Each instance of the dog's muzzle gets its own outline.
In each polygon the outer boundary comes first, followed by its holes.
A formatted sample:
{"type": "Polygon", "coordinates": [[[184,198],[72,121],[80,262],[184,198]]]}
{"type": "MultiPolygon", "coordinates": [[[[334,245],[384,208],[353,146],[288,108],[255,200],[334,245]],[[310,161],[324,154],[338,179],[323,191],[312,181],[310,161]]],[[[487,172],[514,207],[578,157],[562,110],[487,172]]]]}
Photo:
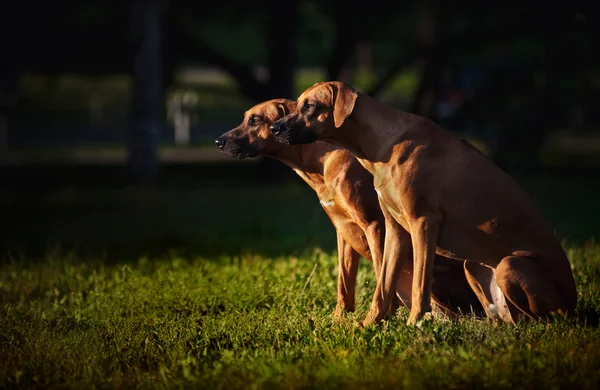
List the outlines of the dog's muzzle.
{"type": "Polygon", "coordinates": [[[269,126],[269,128],[274,135],[280,135],[282,131],[282,127],[280,123],[276,123],[276,122],[269,126]]]}
{"type": "Polygon", "coordinates": [[[290,129],[286,123],[281,123],[275,122],[269,126],[269,127],[275,139],[280,143],[288,145],[292,143],[293,134],[291,134],[290,129]]]}
{"type": "Polygon", "coordinates": [[[258,156],[258,152],[255,148],[250,145],[248,145],[246,141],[239,139],[232,138],[225,136],[221,136],[215,140],[215,143],[223,153],[229,156],[234,158],[241,159],[249,157],[254,157],[258,156]]]}
{"type": "Polygon", "coordinates": [[[220,137],[215,140],[215,144],[216,144],[218,148],[222,150],[225,146],[227,142],[227,141],[224,137],[220,137]]]}

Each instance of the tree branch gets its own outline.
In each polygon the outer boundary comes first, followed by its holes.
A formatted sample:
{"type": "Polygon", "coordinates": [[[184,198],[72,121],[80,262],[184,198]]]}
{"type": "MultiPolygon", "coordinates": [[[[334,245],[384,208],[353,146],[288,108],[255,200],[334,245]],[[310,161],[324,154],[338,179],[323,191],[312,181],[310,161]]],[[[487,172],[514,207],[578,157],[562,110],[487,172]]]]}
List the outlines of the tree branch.
{"type": "Polygon", "coordinates": [[[341,78],[341,74],[345,64],[346,64],[349,57],[353,54],[357,44],[358,44],[359,40],[357,37],[347,39],[337,40],[338,41],[328,62],[327,67],[327,74],[329,80],[338,80],[341,78]]]}
{"type": "Polygon", "coordinates": [[[371,96],[375,96],[381,93],[382,91],[395,75],[401,70],[413,64],[415,60],[416,54],[416,49],[411,49],[404,54],[398,57],[395,61],[367,91],[366,94],[371,96]]]}
{"type": "Polygon", "coordinates": [[[258,101],[262,101],[268,98],[268,89],[266,85],[256,80],[251,68],[223,55],[201,40],[194,36],[186,29],[181,27],[177,29],[176,36],[174,40],[179,46],[178,51],[183,57],[189,60],[202,60],[220,68],[229,74],[235,80],[243,94],[253,100],[258,101]]]}

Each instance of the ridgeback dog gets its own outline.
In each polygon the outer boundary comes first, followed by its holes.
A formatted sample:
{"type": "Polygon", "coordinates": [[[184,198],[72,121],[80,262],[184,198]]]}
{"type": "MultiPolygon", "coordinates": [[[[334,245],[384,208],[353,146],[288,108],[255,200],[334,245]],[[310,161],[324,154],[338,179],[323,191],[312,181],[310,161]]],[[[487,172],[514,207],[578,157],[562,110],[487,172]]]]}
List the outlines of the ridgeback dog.
{"type": "Polygon", "coordinates": [[[414,265],[411,306],[408,324],[417,324],[429,310],[434,259],[437,254],[461,261],[468,281],[481,302],[489,317],[514,324],[522,319],[542,319],[554,314],[573,312],[576,307],[577,293],[569,261],[554,232],[543,218],[532,200],[511,177],[471,145],[426,118],[396,110],[340,82],[316,83],[301,94],[295,111],[272,124],[270,128],[278,140],[285,144],[305,144],[322,140],[348,149],[372,175],[385,218],[386,232],[382,268],[369,316],[363,326],[378,322],[386,315],[400,266],[412,256],[414,265]]]}
{"type": "MultiPolygon", "coordinates": [[[[272,123],[290,113],[296,106],[296,102],[285,99],[274,99],[257,105],[246,111],[243,122],[237,127],[220,136],[215,142],[222,152],[234,158],[254,157],[262,155],[279,160],[292,168],[316,193],[324,210],[336,229],[339,261],[339,272],[335,315],[338,319],[348,311],[353,311],[355,304],[355,287],[360,255],[373,263],[377,280],[379,277],[384,248],[385,222],[373,184],[373,178],[348,151],[324,142],[318,142],[308,145],[286,146],[276,141],[269,128],[272,123]]],[[[461,265],[454,261],[440,256],[435,261],[434,279],[432,299],[436,310],[451,317],[472,312],[476,315],[486,315],[466,279],[461,265]]],[[[393,310],[411,300],[412,263],[407,263],[399,272],[398,283],[399,291],[388,302],[393,310]]],[[[410,241],[406,250],[410,251],[410,241]]]]}

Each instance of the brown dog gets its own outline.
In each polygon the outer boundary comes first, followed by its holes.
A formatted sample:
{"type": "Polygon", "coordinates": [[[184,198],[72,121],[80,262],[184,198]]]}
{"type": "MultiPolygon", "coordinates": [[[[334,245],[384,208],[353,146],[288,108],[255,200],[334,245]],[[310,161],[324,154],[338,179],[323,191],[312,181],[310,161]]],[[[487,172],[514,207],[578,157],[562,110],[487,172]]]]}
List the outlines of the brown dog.
{"type": "Polygon", "coordinates": [[[381,320],[385,315],[396,286],[395,281],[403,262],[410,261],[411,253],[407,250],[412,242],[414,267],[411,312],[407,323],[415,324],[429,311],[434,258],[438,254],[462,261],[469,282],[489,316],[513,323],[522,318],[538,319],[556,313],[572,312],[576,308],[577,294],[568,259],[549,225],[543,219],[534,203],[513,179],[470,145],[425,118],[395,110],[339,82],[316,83],[299,97],[296,111],[270,126],[279,141],[288,144],[307,144],[319,139],[347,148],[374,177],[374,183],[385,216],[386,234],[382,269],[367,324],[381,320]]]}
{"type": "MultiPolygon", "coordinates": [[[[355,286],[360,255],[373,262],[377,279],[380,272],[385,232],[384,219],[373,185],[373,178],[348,151],[324,142],[316,142],[309,145],[287,146],[277,142],[268,128],[271,124],[291,112],[296,106],[296,102],[285,99],[275,99],[256,105],[247,111],[241,124],[218,138],[215,143],[225,154],[237,158],[252,157],[263,155],[279,160],[291,167],[317,194],[321,204],[337,231],[339,270],[336,316],[341,316],[344,312],[353,310],[355,303],[355,286]]],[[[473,311],[477,314],[482,314],[483,310],[466,279],[461,265],[452,260],[439,257],[436,261],[434,275],[435,279],[433,293],[434,306],[442,312],[451,315],[473,311]]],[[[408,262],[400,271],[398,282],[400,299],[410,300],[412,277],[412,263],[408,262]]],[[[404,302],[392,301],[390,307],[395,308],[404,302]]]]}

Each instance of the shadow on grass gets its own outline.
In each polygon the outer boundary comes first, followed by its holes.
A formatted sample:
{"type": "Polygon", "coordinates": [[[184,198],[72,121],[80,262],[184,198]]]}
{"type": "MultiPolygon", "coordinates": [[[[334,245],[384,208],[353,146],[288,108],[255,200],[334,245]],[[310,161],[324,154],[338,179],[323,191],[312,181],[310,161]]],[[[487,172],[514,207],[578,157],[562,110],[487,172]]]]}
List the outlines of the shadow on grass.
{"type": "Polygon", "coordinates": [[[597,309],[589,307],[583,307],[585,308],[578,309],[576,313],[576,317],[578,321],[581,325],[585,327],[596,328],[600,326],[600,313],[597,309]]]}
{"type": "Polygon", "coordinates": [[[260,162],[246,164],[226,163],[162,167],[160,182],[152,188],[129,188],[124,167],[27,167],[10,172],[8,181],[12,189],[0,191],[0,200],[5,234],[0,242],[0,256],[13,257],[42,258],[58,246],[61,251],[84,257],[100,257],[109,262],[134,260],[140,257],[163,257],[176,253],[180,256],[212,258],[220,256],[238,256],[249,253],[271,257],[299,254],[317,247],[327,251],[335,250],[335,231],[319,204],[316,195],[295,173],[286,167],[264,165],[260,162]]]}
{"type": "MultiPolygon", "coordinates": [[[[265,161],[255,163],[221,163],[162,166],[159,183],[153,188],[142,189],[129,187],[125,168],[120,166],[31,166],[0,169],[4,181],[0,194],[0,206],[3,216],[0,227],[4,233],[0,240],[0,256],[5,259],[11,257],[42,258],[59,245],[62,251],[75,253],[84,258],[101,258],[108,262],[134,261],[140,257],[178,256],[213,258],[221,256],[240,256],[249,253],[268,257],[298,255],[319,248],[330,253],[336,249],[335,231],[319,204],[316,195],[293,171],[279,163],[270,164],[265,161]]],[[[593,200],[600,189],[597,183],[570,175],[556,175],[531,178],[517,178],[538,204],[560,238],[568,241],[570,245],[578,245],[595,236],[600,238],[600,205],[593,200]]]]}

